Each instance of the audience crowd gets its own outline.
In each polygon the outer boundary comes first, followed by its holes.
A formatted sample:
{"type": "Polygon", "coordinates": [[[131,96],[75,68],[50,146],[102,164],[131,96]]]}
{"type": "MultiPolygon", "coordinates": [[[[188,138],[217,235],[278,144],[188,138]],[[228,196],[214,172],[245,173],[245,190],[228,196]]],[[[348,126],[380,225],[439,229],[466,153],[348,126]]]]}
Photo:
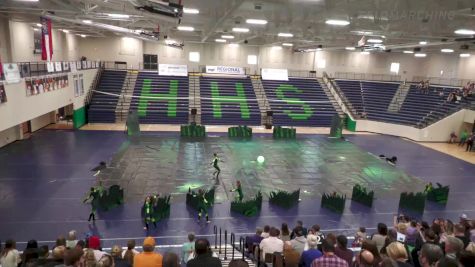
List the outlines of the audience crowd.
{"type": "MultiPolygon", "coordinates": [[[[375,233],[369,236],[364,227],[360,227],[353,237],[322,232],[319,225],[314,225],[307,229],[300,220],[290,232],[287,224],[283,223],[280,228],[268,226],[257,228],[255,234],[245,237],[244,254],[264,266],[281,267],[432,267],[475,267],[475,221],[470,220],[463,214],[458,222],[439,218],[430,222],[412,220],[404,216],[395,217],[392,228],[380,222],[375,233]]],[[[188,242],[183,244],[181,255],[170,253],[161,254],[155,251],[156,241],[151,237],[146,237],[143,241],[141,252],[137,251],[135,241],[131,240],[127,242],[127,248],[123,250],[120,246],[116,245],[106,252],[101,249],[101,239],[95,235],[78,241],[76,231],[70,231],[66,238],[60,235],[51,249],[46,245],[39,245],[37,241],[31,239],[22,253],[17,251],[14,240],[8,240],[4,243],[0,253],[0,267],[114,267],[176,267],[180,266],[195,267],[221,267],[222,263],[217,254],[213,252],[208,239],[196,239],[193,233],[188,234],[188,242]]],[[[235,261],[230,266],[248,266],[244,261],[235,261]]]]}

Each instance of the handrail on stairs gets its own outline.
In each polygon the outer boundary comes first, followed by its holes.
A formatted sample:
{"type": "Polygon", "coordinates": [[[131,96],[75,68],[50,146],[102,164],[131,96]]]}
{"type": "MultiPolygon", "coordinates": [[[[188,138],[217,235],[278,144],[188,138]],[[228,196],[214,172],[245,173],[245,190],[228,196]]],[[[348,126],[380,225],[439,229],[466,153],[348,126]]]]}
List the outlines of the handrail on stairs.
{"type": "Polygon", "coordinates": [[[219,254],[221,254],[222,240],[222,231],[220,227],[219,229],[219,254]]]}
{"type": "Polygon", "coordinates": [[[245,255],[245,238],[241,236],[239,239],[239,247],[240,251],[242,254],[242,259],[243,261],[245,257],[244,253],[245,255]]]}
{"type": "Polygon", "coordinates": [[[235,234],[231,232],[230,236],[232,249],[232,260],[234,260],[234,256],[235,244],[235,234]]]}
{"type": "Polygon", "coordinates": [[[215,249],[217,249],[217,245],[218,235],[217,236],[218,232],[218,228],[215,224],[213,230],[214,231],[215,239],[215,249]]]}
{"type": "Polygon", "coordinates": [[[224,246],[225,244],[224,249],[224,260],[227,260],[227,234],[228,236],[227,231],[226,229],[224,232],[224,246]]]}

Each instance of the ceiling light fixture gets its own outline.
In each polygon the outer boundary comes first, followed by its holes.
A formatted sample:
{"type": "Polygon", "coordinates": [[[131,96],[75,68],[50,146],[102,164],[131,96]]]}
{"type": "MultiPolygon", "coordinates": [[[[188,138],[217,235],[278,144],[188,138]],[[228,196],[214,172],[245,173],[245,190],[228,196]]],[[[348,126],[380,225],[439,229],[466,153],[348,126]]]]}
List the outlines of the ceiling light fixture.
{"type": "Polygon", "coordinates": [[[275,50],[280,50],[283,48],[280,46],[273,46],[272,49],[275,50]]]}
{"type": "Polygon", "coordinates": [[[177,41],[170,39],[166,39],[165,42],[165,44],[169,45],[177,43],[175,42],[177,41]]]}
{"type": "Polygon", "coordinates": [[[42,27],[42,24],[38,23],[35,24],[37,25],[35,26],[42,27]]]}
{"type": "Polygon", "coordinates": [[[280,33],[279,32],[278,37],[287,37],[288,38],[293,37],[293,34],[291,33],[280,33]]]}
{"type": "Polygon", "coordinates": [[[329,25],[340,26],[346,26],[350,24],[350,22],[346,20],[328,19],[330,20],[326,20],[325,23],[329,25]]]}
{"type": "Polygon", "coordinates": [[[383,40],[379,39],[368,39],[367,42],[370,43],[374,43],[379,44],[383,42],[383,40]]]}
{"type": "Polygon", "coordinates": [[[291,43],[283,43],[282,46],[291,47],[294,45],[291,43]]]}
{"type": "Polygon", "coordinates": [[[464,29],[459,29],[454,32],[455,34],[464,35],[475,35],[475,31],[474,30],[464,29]]]}
{"type": "Polygon", "coordinates": [[[459,55],[462,59],[463,58],[470,57],[471,55],[467,53],[463,53],[459,55]]]}
{"type": "Polygon", "coordinates": [[[90,20],[83,20],[82,22],[86,24],[92,24],[92,21],[90,20]]]}
{"type": "Polygon", "coordinates": [[[249,24],[264,25],[268,23],[268,21],[267,20],[257,19],[248,19],[247,18],[246,23],[249,24]]]}
{"type": "Polygon", "coordinates": [[[235,48],[239,47],[239,44],[235,43],[231,43],[230,45],[229,43],[229,46],[235,48]]]}
{"type": "Polygon", "coordinates": [[[442,51],[440,52],[447,53],[452,53],[455,51],[452,49],[445,48],[440,50],[442,51]]]}
{"type": "Polygon", "coordinates": [[[346,50],[353,51],[357,48],[354,47],[345,47],[346,50]]]}
{"type": "Polygon", "coordinates": [[[222,35],[221,38],[226,39],[233,39],[236,38],[232,35],[222,35]]]}
{"type": "Polygon", "coordinates": [[[34,31],[39,31],[41,29],[36,28],[33,28],[34,31]]]}
{"type": "Polygon", "coordinates": [[[428,42],[426,41],[420,41],[419,44],[422,45],[427,45],[428,42]]]}
{"type": "Polygon", "coordinates": [[[362,55],[368,55],[371,53],[368,51],[363,51],[359,53],[362,55]]]}
{"type": "Polygon", "coordinates": [[[249,29],[247,28],[233,28],[232,31],[235,32],[240,32],[245,33],[249,32],[249,29]]]}
{"type": "Polygon", "coordinates": [[[221,43],[225,43],[228,42],[224,39],[215,39],[215,42],[221,43]]]}
{"type": "Polygon", "coordinates": [[[179,26],[176,28],[180,31],[194,31],[194,27],[188,26],[179,26]]]}
{"type": "Polygon", "coordinates": [[[199,14],[199,10],[198,9],[190,8],[183,8],[183,12],[186,14],[199,14]]]}
{"type": "Polygon", "coordinates": [[[63,29],[61,30],[65,33],[69,33],[69,30],[65,29],[63,29]]]}
{"type": "Polygon", "coordinates": [[[414,52],[409,50],[406,50],[402,52],[405,54],[414,54],[414,52]]]}
{"type": "Polygon", "coordinates": [[[81,37],[84,38],[87,36],[84,34],[80,34],[81,37]]]}
{"type": "Polygon", "coordinates": [[[417,53],[413,55],[416,57],[421,58],[422,58],[426,57],[426,54],[424,53],[417,53]]]}
{"type": "Polygon", "coordinates": [[[126,14],[115,14],[109,13],[111,14],[107,14],[110,18],[125,19],[129,18],[130,16],[126,14]]]}
{"type": "Polygon", "coordinates": [[[39,0],[18,0],[16,1],[23,2],[39,2],[39,0]]]}

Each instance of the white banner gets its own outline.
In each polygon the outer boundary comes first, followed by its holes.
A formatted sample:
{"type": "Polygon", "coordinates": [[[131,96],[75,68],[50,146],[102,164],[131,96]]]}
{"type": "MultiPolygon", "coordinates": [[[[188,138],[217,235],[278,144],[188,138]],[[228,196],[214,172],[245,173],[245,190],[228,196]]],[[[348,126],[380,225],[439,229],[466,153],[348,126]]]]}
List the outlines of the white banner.
{"type": "Polygon", "coordinates": [[[54,62],[47,62],[47,71],[50,73],[54,72],[55,70],[54,71],[55,67],[54,62]]]}
{"type": "Polygon", "coordinates": [[[236,67],[220,66],[206,66],[206,73],[218,74],[222,74],[241,75],[245,75],[245,71],[244,68],[240,67],[236,67]]]}
{"type": "Polygon", "coordinates": [[[263,68],[261,71],[262,80],[273,80],[288,81],[288,70],[286,69],[269,69],[263,68]]]}
{"type": "Polygon", "coordinates": [[[69,69],[69,62],[63,62],[63,69],[64,71],[68,71],[69,69]]]}
{"type": "Polygon", "coordinates": [[[8,64],[3,64],[3,69],[5,80],[7,84],[18,83],[21,81],[21,78],[18,66],[17,64],[6,63],[8,64]]]}
{"type": "Polygon", "coordinates": [[[70,62],[70,66],[71,72],[76,73],[77,71],[77,66],[75,61],[71,61],[73,62],[70,62]]]}
{"type": "Polygon", "coordinates": [[[62,63],[60,62],[55,62],[55,71],[57,72],[61,72],[62,70],[62,63]]]}
{"type": "Polygon", "coordinates": [[[183,65],[165,64],[159,64],[159,75],[166,76],[188,76],[187,65],[183,65]]]}

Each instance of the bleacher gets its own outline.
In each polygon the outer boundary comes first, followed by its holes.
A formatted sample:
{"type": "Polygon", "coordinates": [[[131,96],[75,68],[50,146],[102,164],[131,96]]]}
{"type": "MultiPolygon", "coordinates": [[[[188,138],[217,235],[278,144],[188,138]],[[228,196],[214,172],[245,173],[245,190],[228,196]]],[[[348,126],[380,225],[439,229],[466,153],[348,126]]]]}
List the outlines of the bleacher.
{"type": "Polygon", "coordinates": [[[200,84],[201,108],[201,122],[205,125],[261,125],[261,113],[250,78],[207,77],[200,77],[200,84]]]}
{"type": "Polygon", "coordinates": [[[149,124],[184,124],[188,123],[188,97],[189,93],[188,88],[188,77],[168,76],[160,76],[155,72],[145,72],[141,71],[137,77],[132,100],[130,104],[130,110],[134,110],[138,112],[140,123],[149,124]]]}
{"type": "Polygon", "coordinates": [[[330,127],[332,119],[337,112],[316,79],[293,78],[289,78],[289,81],[278,81],[264,80],[262,81],[265,92],[271,108],[273,112],[273,124],[279,126],[300,126],[323,127],[330,127]],[[314,101],[322,101],[320,102],[312,102],[314,101]]]}
{"type": "MultiPolygon", "coordinates": [[[[119,97],[118,96],[102,94],[100,93],[94,92],[92,96],[88,111],[88,119],[90,123],[115,123],[115,111],[119,97]]],[[[95,90],[120,95],[122,88],[126,75],[126,71],[104,70],[102,74],[99,82],[95,90]]]]}
{"type": "Polygon", "coordinates": [[[366,113],[366,118],[370,120],[382,121],[386,121],[388,107],[400,85],[399,83],[365,81],[353,80],[335,80],[338,86],[359,115],[366,113]]]}

